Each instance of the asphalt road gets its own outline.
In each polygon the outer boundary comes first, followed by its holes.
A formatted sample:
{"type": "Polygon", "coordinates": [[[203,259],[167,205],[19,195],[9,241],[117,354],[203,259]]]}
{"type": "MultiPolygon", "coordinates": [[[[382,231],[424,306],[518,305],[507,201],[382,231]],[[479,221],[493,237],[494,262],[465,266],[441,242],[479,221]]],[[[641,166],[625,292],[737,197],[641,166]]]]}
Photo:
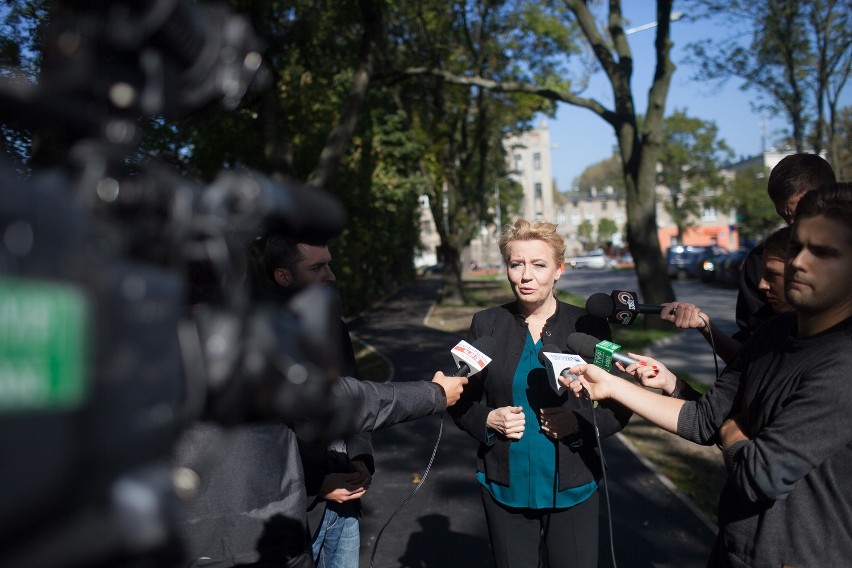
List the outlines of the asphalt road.
{"type": "MultiPolygon", "coordinates": [[[[373,433],[376,467],[373,484],[363,500],[361,568],[492,568],[483,511],[474,474],[475,441],[457,428],[448,417],[434,416],[373,433]],[[437,446],[436,456],[424,484],[416,494],[412,494],[437,446]]],[[[600,567],[613,567],[609,549],[612,542],[618,567],[646,567],[697,568],[705,566],[716,530],[617,437],[605,440],[603,446],[608,468],[608,488],[613,529],[609,531],[606,500],[601,498],[600,567]]],[[[379,307],[367,313],[349,326],[355,336],[387,358],[395,368],[394,381],[430,379],[435,370],[452,368],[450,350],[461,337],[425,327],[423,321],[437,293],[438,279],[423,279],[396,293],[379,307]]],[[[566,274],[570,289],[580,296],[623,286],[626,273],[578,271],[566,274]]]]}

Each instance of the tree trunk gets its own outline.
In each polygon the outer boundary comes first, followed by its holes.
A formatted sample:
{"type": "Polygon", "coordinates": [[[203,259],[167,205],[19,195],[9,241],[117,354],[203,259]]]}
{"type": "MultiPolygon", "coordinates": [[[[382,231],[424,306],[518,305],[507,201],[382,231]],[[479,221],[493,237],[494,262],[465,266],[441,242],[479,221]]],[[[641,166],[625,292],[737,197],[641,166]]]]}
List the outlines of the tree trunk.
{"type": "Polygon", "coordinates": [[[445,265],[442,277],[442,284],[439,299],[439,304],[464,304],[465,302],[461,269],[460,252],[459,248],[450,244],[442,244],[441,248],[442,250],[443,261],[445,265]]]}
{"type": "MultiPolygon", "coordinates": [[[[675,297],[661,249],[657,231],[656,218],[656,198],[654,189],[656,154],[648,151],[646,143],[642,158],[625,161],[624,175],[627,192],[627,240],[635,262],[638,282],[643,303],[656,304],[673,301],[675,297]]],[[[645,321],[653,322],[654,318],[645,321]]]]}

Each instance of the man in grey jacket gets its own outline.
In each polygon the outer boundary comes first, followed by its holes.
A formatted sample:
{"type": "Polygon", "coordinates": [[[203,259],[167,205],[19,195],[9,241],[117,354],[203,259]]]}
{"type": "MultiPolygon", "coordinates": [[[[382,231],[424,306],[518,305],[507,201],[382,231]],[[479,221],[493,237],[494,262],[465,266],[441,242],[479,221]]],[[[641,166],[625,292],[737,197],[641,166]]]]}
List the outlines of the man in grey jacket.
{"type": "MultiPolygon", "coordinates": [[[[187,503],[180,534],[189,559],[187,565],[223,567],[238,566],[313,568],[306,524],[306,488],[296,437],[291,428],[283,424],[256,424],[227,427],[202,421],[186,431],[178,444],[175,460],[182,477],[196,480],[196,493],[187,503]]],[[[381,384],[342,377],[334,384],[333,393],[352,401],[353,412],[345,435],[375,430],[440,412],[457,402],[467,379],[463,377],[448,377],[438,371],[432,380],[381,384]]]]}

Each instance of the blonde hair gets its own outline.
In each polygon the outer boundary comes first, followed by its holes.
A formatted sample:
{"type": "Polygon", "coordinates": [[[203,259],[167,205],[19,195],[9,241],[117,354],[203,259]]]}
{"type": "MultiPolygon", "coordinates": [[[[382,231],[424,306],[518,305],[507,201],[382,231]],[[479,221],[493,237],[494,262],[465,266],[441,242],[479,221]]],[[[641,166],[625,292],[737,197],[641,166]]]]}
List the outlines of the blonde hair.
{"type": "Polygon", "coordinates": [[[508,263],[508,249],[510,244],[517,241],[539,240],[545,242],[553,251],[557,265],[564,264],[565,251],[566,247],[562,236],[558,234],[556,224],[538,220],[530,222],[524,219],[519,219],[512,225],[505,225],[499,242],[500,250],[504,262],[508,263]]]}

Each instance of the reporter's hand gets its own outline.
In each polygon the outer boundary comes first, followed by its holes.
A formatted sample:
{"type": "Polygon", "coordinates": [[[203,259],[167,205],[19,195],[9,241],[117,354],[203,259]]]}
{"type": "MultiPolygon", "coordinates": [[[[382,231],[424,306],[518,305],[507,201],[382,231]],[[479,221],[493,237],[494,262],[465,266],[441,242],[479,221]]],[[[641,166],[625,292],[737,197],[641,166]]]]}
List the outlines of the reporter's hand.
{"type": "Polygon", "coordinates": [[[665,393],[670,395],[676,387],[677,383],[677,378],[667,367],[657,360],[652,358],[632,353],[627,354],[638,361],[625,367],[620,363],[616,363],[617,368],[637,378],[643,386],[650,388],[662,389],[665,393]]]}
{"type": "Polygon", "coordinates": [[[350,462],[350,469],[352,474],[358,477],[350,479],[351,482],[363,487],[365,492],[370,486],[372,477],[370,473],[369,469],[365,463],[359,460],[354,460],[350,462]]]}
{"type": "Polygon", "coordinates": [[[486,425],[497,433],[506,437],[506,438],[518,440],[523,436],[525,425],[525,416],[521,406],[505,406],[493,410],[487,415],[486,425]]]}
{"type": "Polygon", "coordinates": [[[710,317],[693,304],[680,302],[663,303],[663,309],[660,314],[660,318],[672,324],[681,329],[696,329],[709,332],[710,324],[710,317]]]}
{"type": "Polygon", "coordinates": [[[547,436],[557,440],[567,436],[576,432],[578,424],[576,414],[569,410],[563,407],[550,407],[540,409],[541,425],[542,430],[547,436]]]}
{"type": "Polygon", "coordinates": [[[463,391],[463,387],[467,384],[468,380],[466,377],[445,376],[443,372],[437,371],[433,377],[432,381],[440,385],[444,390],[447,401],[447,407],[453,406],[459,399],[463,391]]]}
{"type": "Polygon", "coordinates": [[[351,472],[349,473],[334,473],[326,475],[320,488],[319,494],[323,499],[340,503],[361,498],[366,492],[366,487],[359,484],[358,480],[362,478],[360,473],[351,472]]]}
{"type": "Polygon", "coordinates": [[[574,393],[577,398],[584,398],[583,387],[587,389],[589,396],[592,400],[597,400],[610,398],[612,394],[612,381],[621,380],[606,371],[596,366],[589,364],[580,364],[570,369],[569,372],[577,377],[559,377],[560,382],[574,393]]]}

